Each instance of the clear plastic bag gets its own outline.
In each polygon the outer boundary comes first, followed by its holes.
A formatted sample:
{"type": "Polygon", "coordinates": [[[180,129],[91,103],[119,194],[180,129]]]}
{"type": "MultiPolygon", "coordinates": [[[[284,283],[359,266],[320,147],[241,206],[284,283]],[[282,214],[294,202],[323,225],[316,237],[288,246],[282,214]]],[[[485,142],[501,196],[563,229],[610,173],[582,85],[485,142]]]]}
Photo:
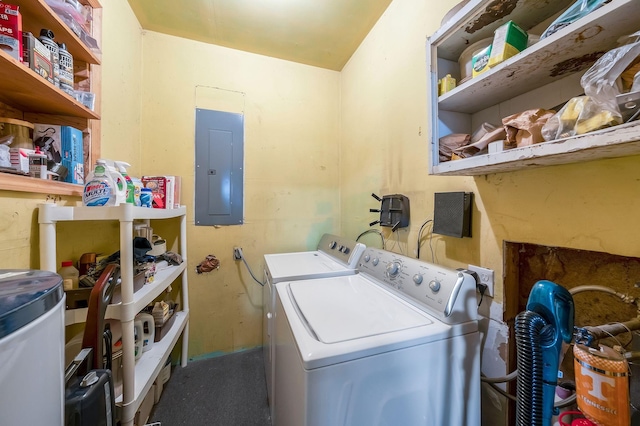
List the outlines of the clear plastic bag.
{"type": "Polygon", "coordinates": [[[552,117],[546,122],[541,131],[544,140],[548,141],[567,138],[573,136],[586,133],[617,124],[619,124],[619,121],[612,112],[601,108],[601,106],[590,98],[586,96],[580,96],[571,99],[552,117]]]}
{"type": "MultiPolygon", "coordinates": [[[[620,112],[616,100],[616,96],[621,94],[617,81],[621,75],[640,55],[640,41],[636,41],[611,50],[607,52],[597,60],[593,66],[582,76],[581,83],[586,95],[592,98],[603,109],[613,112],[616,116],[621,118],[620,112]]],[[[632,34],[632,37],[640,37],[640,32],[632,34]]]]}
{"type": "Polygon", "coordinates": [[[573,4],[563,13],[545,30],[541,36],[541,40],[549,36],[570,24],[585,16],[612,0],[578,0],[573,4]]]}

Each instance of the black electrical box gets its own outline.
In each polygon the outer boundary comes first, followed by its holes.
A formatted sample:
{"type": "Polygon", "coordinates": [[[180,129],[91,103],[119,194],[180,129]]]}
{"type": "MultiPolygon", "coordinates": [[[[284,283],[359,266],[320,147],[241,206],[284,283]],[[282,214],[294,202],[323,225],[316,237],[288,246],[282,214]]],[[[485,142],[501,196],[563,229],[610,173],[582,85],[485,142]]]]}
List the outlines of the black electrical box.
{"type": "Polygon", "coordinates": [[[382,203],[380,209],[370,209],[370,212],[379,212],[380,216],[379,220],[370,223],[370,227],[376,224],[386,227],[392,227],[392,232],[399,228],[403,228],[409,225],[409,198],[400,194],[386,195],[381,198],[374,194],[371,195],[382,203]]]}
{"type": "Polygon", "coordinates": [[[471,237],[471,213],[472,209],[473,193],[459,192],[449,192],[445,193],[434,193],[434,208],[433,233],[461,238],[464,237],[471,237]]]}

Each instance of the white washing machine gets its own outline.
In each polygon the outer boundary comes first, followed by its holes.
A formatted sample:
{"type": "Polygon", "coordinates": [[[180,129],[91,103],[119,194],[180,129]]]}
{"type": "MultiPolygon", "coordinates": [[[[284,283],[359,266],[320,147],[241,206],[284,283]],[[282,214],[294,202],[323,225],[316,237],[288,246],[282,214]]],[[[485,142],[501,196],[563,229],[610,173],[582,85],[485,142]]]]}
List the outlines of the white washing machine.
{"type": "Polygon", "coordinates": [[[273,388],[273,382],[274,372],[273,321],[275,306],[275,293],[274,284],[285,281],[303,280],[326,277],[350,275],[355,274],[358,261],[366,247],[361,243],[329,234],[324,234],[320,240],[315,251],[272,254],[265,255],[265,284],[263,288],[263,347],[267,388],[272,417],[273,419],[275,403],[273,388]]]}
{"type": "Polygon", "coordinates": [[[480,425],[480,341],[477,324],[476,283],[470,275],[378,249],[367,248],[359,262],[357,275],[276,283],[275,340],[275,426],[382,426],[473,426],[480,425]]]}

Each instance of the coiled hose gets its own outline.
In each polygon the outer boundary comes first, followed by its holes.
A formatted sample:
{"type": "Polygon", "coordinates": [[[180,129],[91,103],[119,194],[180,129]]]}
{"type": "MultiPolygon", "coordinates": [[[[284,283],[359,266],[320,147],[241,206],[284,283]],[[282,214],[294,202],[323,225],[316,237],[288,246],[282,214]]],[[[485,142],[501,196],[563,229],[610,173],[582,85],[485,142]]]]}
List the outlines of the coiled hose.
{"type": "Polygon", "coordinates": [[[518,370],[517,387],[516,420],[516,426],[546,426],[543,410],[543,370],[544,366],[542,346],[554,341],[554,330],[552,326],[548,325],[542,316],[532,311],[525,311],[518,314],[515,321],[515,333],[517,353],[517,366],[518,370]]]}

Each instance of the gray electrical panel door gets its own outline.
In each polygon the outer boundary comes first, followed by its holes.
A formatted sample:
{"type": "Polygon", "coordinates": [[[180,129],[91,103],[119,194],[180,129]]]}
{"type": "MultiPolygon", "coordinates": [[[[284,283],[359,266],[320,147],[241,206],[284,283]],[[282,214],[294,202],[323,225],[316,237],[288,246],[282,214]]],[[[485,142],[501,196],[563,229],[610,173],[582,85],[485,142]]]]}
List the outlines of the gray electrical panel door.
{"type": "Polygon", "coordinates": [[[234,225],[243,223],[243,155],[244,141],[243,114],[225,112],[202,109],[196,109],[195,160],[196,167],[195,174],[195,225],[200,226],[223,225],[234,225]]]}

